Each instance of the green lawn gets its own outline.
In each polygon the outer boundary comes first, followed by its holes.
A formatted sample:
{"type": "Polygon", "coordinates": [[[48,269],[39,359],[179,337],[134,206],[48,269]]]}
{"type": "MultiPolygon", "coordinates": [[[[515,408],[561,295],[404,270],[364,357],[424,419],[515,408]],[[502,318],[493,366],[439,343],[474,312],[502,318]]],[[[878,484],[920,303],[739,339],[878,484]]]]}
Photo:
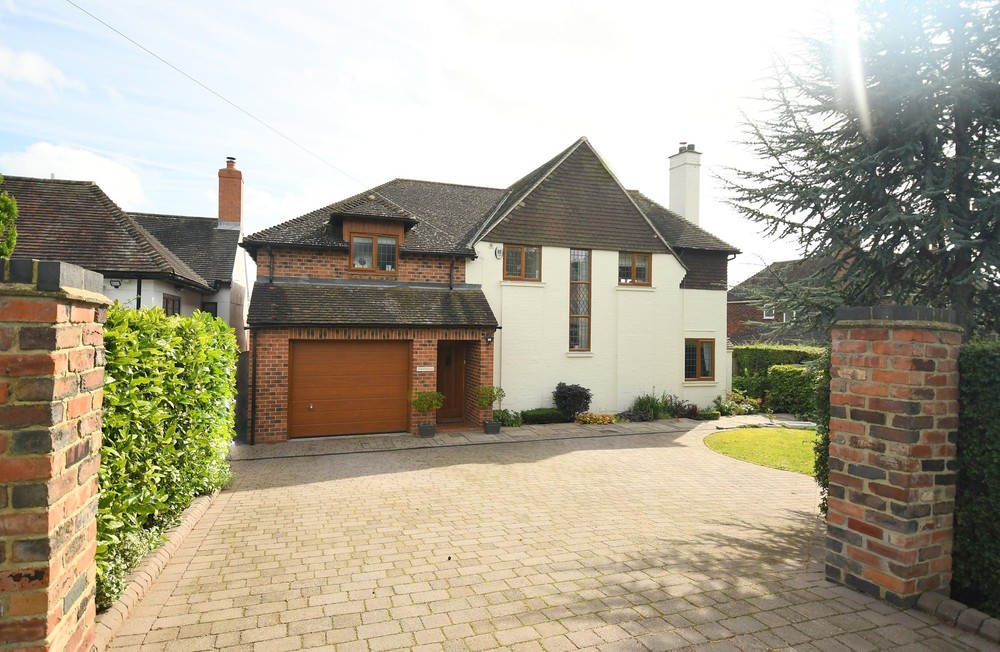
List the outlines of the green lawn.
{"type": "Polygon", "coordinates": [[[733,458],[772,468],[812,475],[814,458],[813,447],[817,435],[815,430],[805,430],[782,428],[746,428],[718,432],[705,438],[706,445],[712,450],[733,458]]]}

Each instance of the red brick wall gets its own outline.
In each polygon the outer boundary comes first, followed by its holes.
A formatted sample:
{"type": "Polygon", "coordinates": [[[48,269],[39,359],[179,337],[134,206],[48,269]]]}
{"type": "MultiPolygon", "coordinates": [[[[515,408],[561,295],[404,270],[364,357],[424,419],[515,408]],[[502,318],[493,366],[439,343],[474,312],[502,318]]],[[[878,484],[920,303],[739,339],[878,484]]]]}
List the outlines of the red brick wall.
{"type": "Polygon", "coordinates": [[[753,321],[759,323],[763,320],[763,315],[762,310],[750,303],[739,303],[731,302],[727,304],[727,337],[731,337],[752,330],[754,327],[753,321]]]}
{"type": "Polygon", "coordinates": [[[827,575],[830,579],[905,607],[914,604],[924,591],[949,592],[955,489],[955,459],[958,418],[958,352],[962,337],[951,312],[926,308],[882,306],[874,308],[841,309],[832,331],[830,452],[827,575]]]}
{"type": "MultiPolygon", "coordinates": [[[[467,395],[475,396],[475,384],[492,384],[493,370],[492,346],[485,343],[484,335],[493,335],[494,329],[442,328],[269,328],[255,330],[251,342],[251,381],[254,385],[249,403],[253,430],[251,434],[253,443],[273,443],[287,440],[288,367],[290,340],[374,340],[407,340],[412,342],[413,357],[410,368],[410,392],[435,391],[437,384],[437,341],[442,340],[462,340],[470,343],[467,353],[466,384],[467,395]],[[417,367],[434,367],[435,372],[418,372],[417,367]]],[[[480,422],[485,414],[472,401],[472,406],[466,406],[466,419],[480,422]]],[[[415,433],[422,414],[411,408],[410,431],[415,433]]]]}
{"type": "MultiPolygon", "coordinates": [[[[79,290],[52,289],[38,292],[39,263],[22,259],[13,262],[23,273],[7,269],[0,287],[0,476],[5,484],[0,485],[0,643],[10,644],[10,648],[70,652],[88,650],[94,638],[96,523],[104,353],[103,345],[104,297],[79,290]]],[[[58,288],[68,271],[83,279],[83,269],[59,263],[42,263],[42,276],[54,270],[58,288]]],[[[81,285],[100,290],[100,276],[91,275],[91,282],[81,285]]]]}
{"type": "Polygon", "coordinates": [[[242,204],[244,184],[241,171],[235,168],[235,161],[229,160],[225,168],[219,170],[218,175],[219,179],[218,198],[218,217],[220,221],[240,223],[242,218],[242,204]]]}
{"type": "MultiPolygon", "coordinates": [[[[280,277],[331,279],[388,280],[421,283],[448,283],[451,274],[451,281],[456,284],[465,283],[465,260],[461,258],[454,260],[449,256],[405,254],[400,256],[398,273],[351,272],[349,268],[349,251],[277,249],[273,251],[274,259],[273,276],[280,277]]],[[[268,251],[262,248],[257,255],[257,265],[258,275],[266,278],[271,272],[268,251]]]]}

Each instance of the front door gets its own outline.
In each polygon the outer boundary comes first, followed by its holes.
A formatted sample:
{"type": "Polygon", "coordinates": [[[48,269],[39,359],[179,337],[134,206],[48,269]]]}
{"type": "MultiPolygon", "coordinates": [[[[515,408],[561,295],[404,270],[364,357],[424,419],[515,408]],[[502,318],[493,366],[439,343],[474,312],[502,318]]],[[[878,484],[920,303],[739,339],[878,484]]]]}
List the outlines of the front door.
{"type": "Polygon", "coordinates": [[[442,422],[463,420],[465,415],[465,376],[466,342],[460,341],[438,341],[437,371],[437,390],[446,396],[443,407],[437,411],[437,421],[442,422]]]}

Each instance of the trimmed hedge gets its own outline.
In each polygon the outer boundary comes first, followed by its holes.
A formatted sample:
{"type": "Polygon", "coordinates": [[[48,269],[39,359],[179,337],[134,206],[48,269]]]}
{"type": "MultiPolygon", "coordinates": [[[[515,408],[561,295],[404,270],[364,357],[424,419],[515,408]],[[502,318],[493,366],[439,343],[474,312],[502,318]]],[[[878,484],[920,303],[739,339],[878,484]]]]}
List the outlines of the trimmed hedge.
{"type": "Polygon", "coordinates": [[[814,445],[814,477],[820,488],[820,510],[824,515],[828,513],[829,463],[830,429],[830,393],[831,353],[830,349],[826,349],[823,355],[817,362],[817,381],[815,387],[815,412],[813,419],[817,425],[817,439],[814,445]]]}
{"type": "Polygon", "coordinates": [[[754,344],[733,347],[734,376],[766,376],[768,369],[775,365],[803,364],[808,361],[820,358],[824,351],[824,347],[809,346],[775,345],[754,344]]]}
{"type": "Polygon", "coordinates": [[[952,594],[958,600],[1000,618],[1000,379],[1000,342],[973,341],[961,347],[959,359],[960,375],[960,413],[957,456],[958,470],[956,491],[952,594]]]}
{"type": "Polygon", "coordinates": [[[116,303],[109,308],[104,333],[106,356],[101,465],[99,475],[100,497],[97,519],[97,607],[109,607],[124,589],[124,578],[160,540],[162,533],[196,497],[220,489],[232,476],[226,456],[234,434],[234,404],[238,348],[233,330],[221,320],[201,311],[190,317],[166,316],[160,308],[129,310],[116,303]]]}
{"type": "Polygon", "coordinates": [[[769,388],[766,395],[765,404],[770,411],[800,415],[810,415],[815,411],[816,399],[816,377],[815,370],[804,365],[774,365],[769,368],[767,378],[769,388]]]}
{"type": "Polygon", "coordinates": [[[538,408],[526,410],[521,412],[521,416],[524,424],[538,424],[565,423],[572,420],[565,418],[561,411],[556,408],[549,408],[538,408]]]}

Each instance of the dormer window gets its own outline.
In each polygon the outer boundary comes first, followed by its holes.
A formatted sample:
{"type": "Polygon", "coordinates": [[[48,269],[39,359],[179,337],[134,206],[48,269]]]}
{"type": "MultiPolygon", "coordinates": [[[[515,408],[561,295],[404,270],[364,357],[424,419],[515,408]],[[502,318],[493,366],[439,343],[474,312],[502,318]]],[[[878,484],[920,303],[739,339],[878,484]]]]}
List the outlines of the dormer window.
{"type": "Polygon", "coordinates": [[[363,271],[395,272],[397,268],[397,240],[395,236],[372,235],[353,235],[351,242],[351,253],[350,257],[352,270],[363,271]]]}

